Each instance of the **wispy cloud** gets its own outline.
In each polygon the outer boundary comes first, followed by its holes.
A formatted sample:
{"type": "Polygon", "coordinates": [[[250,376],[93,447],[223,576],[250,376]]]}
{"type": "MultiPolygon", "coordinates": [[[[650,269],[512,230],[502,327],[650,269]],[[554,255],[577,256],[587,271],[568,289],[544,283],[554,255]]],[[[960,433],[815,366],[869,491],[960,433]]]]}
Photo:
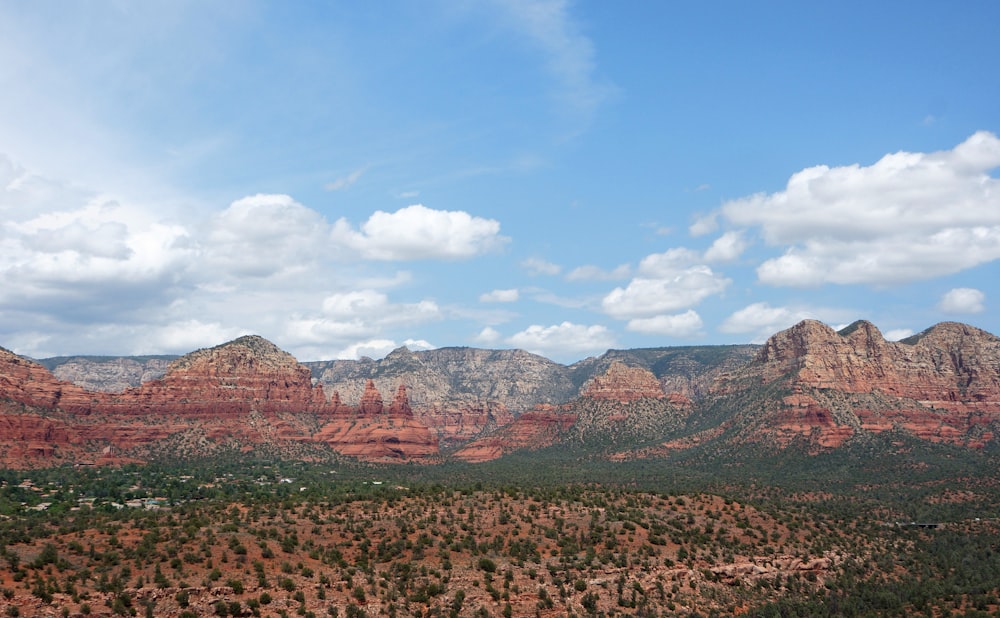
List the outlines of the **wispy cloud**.
{"type": "Polygon", "coordinates": [[[495,0],[510,18],[514,26],[544,53],[546,68],[556,81],[555,96],[570,113],[580,122],[589,123],[595,113],[618,89],[597,76],[596,54],[593,42],[581,32],[581,28],[571,14],[570,3],[565,0],[495,0]]]}
{"type": "Polygon", "coordinates": [[[324,185],[324,188],[328,191],[337,191],[347,189],[358,181],[366,172],[368,168],[367,166],[353,171],[347,175],[337,179],[324,185]]]}

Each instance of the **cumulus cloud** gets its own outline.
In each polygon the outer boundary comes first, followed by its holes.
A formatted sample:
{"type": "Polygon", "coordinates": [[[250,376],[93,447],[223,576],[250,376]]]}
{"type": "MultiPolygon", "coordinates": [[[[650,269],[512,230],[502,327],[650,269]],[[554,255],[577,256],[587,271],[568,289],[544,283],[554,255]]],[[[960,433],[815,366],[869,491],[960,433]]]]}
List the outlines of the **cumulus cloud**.
{"type": "MultiPolygon", "coordinates": [[[[178,273],[187,272],[198,254],[190,245],[188,231],[180,226],[159,221],[152,213],[97,195],[87,195],[75,190],[62,191],[59,183],[39,181],[61,198],[57,208],[33,208],[30,196],[19,189],[0,191],[10,208],[0,228],[0,311],[30,311],[36,320],[46,317],[72,320],[115,319],[135,310],[137,304],[156,307],[166,302],[178,283],[178,273]],[[28,200],[28,209],[14,208],[21,198],[28,200]]],[[[22,173],[14,181],[32,176],[22,173]]]]}
{"type": "Polygon", "coordinates": [[[521,261],[521,266],[527,270],[530,275],[547,275],[552,276],[557,275],[561,272],[562,268],[558,265],[539,258],[529,258],[521,261]]]}
{"type": "Polygon", "coordinates": [[[938,309],[946,313],[963,314],[982,313],[985,309],[985,294],[980,290],[973,288],[954,288],[945,293],[938,304],[938,309]]]}
{"type": "Polygon", "coordinates": [[[631,267],[627,264],[622,264],[609,271],[593,265],[587,265],[575,268],[566,275],[566,280],[571,281],[603,281],[618,280],[626,278],[631,274],[631,267]]]}
{"type": "Polygon", "coordinates": [[[730,262],[740,257],[749,245],[745,238],[743,232],[739,231],[730,231],[717,238],[704,254],[704,260],[711,262],[730,262]]]}
{"type": "Polygon", "coordinates": [[[354,246],[338,245],[335,227],[318,212],[283,194],[256,194],[239,199],[206,216],[161,208],[156,204],[114,199],[38,177],[0,156],[0,328],[5,344],[24,354],[83,352],[121,353],[182,352],[220,343],[251,331],[269,337],[299,356],[328,357],[360,342],[389,339],[389,333],[442,319],[444,313],[435,301],[426,298],[403,301],[390,298],[387,291],[413,279],[409,272],[379,270],[380,259],[364,268],[340,269],[337,262],[371,255],[456,257],[475,254],[506,240],[496,233],[497,223],[467,215],[412,207],[381,220],[377,214],[349,240],[354,246]],[[394,236],[393,225],[411,228],[424,244],[437,246],[423,253],[401,233],[394,236]],[[22,326],[29,322],[47,337],[34,336],[22,326]],[[60,341],[60,349],[51,349],[52,341],[60,341]]]}
{"type": "Polygon", "coordinates": [[[772,246],[785,246],[784,254],[761,263],[757,275],[762,282],[774,285],[805,286],[824,284],[888,284],[906,282],[955,273],[1000,258],[1000,182],[989,174],[1000,165],[1000,140],[990,132],[978,132],[951,150],[929,153],[901,152],[887,155],[870,166],[812,167],[792,175],[783,191],[756,195],[725,203],[720,212],[733,225],[759,227],[763,239],[772,246]]]}
{"type": "Polygon", "coordinates": [[[291,196],[279,194],[257,194],[236,201],[213,217],[205,246],[206,258],[210,267],[238,277],[256,277],[287,276],[290,272],[301,271],[316,263],[329,249],[329,224],[319,213],[295,201],[291,196]]]}
{"type": "Polygon", "coordinates": [[[475,342],[484,345],[491,346],[496,344],[501,341],[502,337],[501,333],[492,327],[485,327],[478,333],[474,339],[475,342]]]}
{"type": "Polygon", "coordinates": [[[730,280],[714,273],[708,266],[696,265],[669,276],[654,278],[635,278],[624,288],[616,288],[606,295],[602,302],[603,311],[616,318],[650,317],[654,315],[668,313],[693,306],[712,295],[720,293],[729,285],[730,280]]]}
{"type": "Polygon", "coordinates": [[[188,319],[161,326],[154,326],[137,336],[135,343],[142,352],[169,353],[185,354],[199,348],[220,344],[251,333],[247,330],[224,325],[218,321],[206,322],[196,319],[188,319]]]}
{"type": "Polygon", "coordinates": [[[415,324],[437,319],[441,317],[441,310],[434,301],[424,300],[414,303],[391,303],[385,293],[374,290],[359,290],[329,295],[322,303],[323,312],[328,317],[340,320],[361,319],[382,324],[415,324]]]}
{"type": "Polygon", "coordinates": [[[690,309],[683,313],[671,315],[659,315],[648,318],[638,318],[630,320],[627,325],[628,330],[648,334],[661,335],[680,338],[688,338],[700,335],[703,324],[702,320],[698,313],[690,309]]]}
{"type": "Polygon", "coordinates": [[[356,231],[344,217],[334,224],[331,234],[332,240],[357,252],[361,257],[377,260],[459,259],[468,258],[498,250],[508,242],[509,238],[500,235],[500,223],[495,220],[472,216],[468,212],[434,210],[421,205],[412,205],[391,213],[376,211],[356,231]]]}
{"type": "Polygon", "coordinates": [[[719,328],[720,332],[742,334],[749,334],[751,343],[763,343],[768,338],[775,333],[788,328],[805,319],[818,319],[831,323],[847,317],[845,311],[826,309],[816,309],[796,307],[774,307],[766,302],[758,302],[747,306],[735,312],[725,319],[719,328]]]}
{"type": "Polygon", "coordinates": [[[510,345],[550,357],[560,357],[604,351],[615,346],[615,337],[606,327],[599,325],[580,325],[565,321],[560,324],[549,326],[533,325],[524,330],[509,337],[505,340],[510,345]]]}
{"type": "Polygon", "coordinates": [[[490,303],[507,303],[519,301],[519,289],[497,289],[479,296],[479,302],[490,303]]]}
{"type": "Polygon", "coordinates": [[[689,227],[689,233],[695,237],[703,236],[718,230],[718,213],[710,213],[698,217],[689,227]]]}
{"type": "Polygon", "coordinates": [[[700,257],[696,252],[678,247],[659,254],[649,255],[640,262],[639,273],[626,287],[615,288],[605,296],[602,302],[603,311],[614,317],[627,319],[651,317],[660,314],[667,314],[694,306],[709,296],[720,293],[730,284],[730,280],[714,272],[706,265],[697,263],[700,257]]]}
{"type": "Polygon", "coordinates": [[[363,357],[374,358],[382,358],[395,349],[399,347],[396,342],[390,339],[372,339],[364,341],[353,343],[333,353],[332,357],[342,359],[359,359],[363,357]]]}

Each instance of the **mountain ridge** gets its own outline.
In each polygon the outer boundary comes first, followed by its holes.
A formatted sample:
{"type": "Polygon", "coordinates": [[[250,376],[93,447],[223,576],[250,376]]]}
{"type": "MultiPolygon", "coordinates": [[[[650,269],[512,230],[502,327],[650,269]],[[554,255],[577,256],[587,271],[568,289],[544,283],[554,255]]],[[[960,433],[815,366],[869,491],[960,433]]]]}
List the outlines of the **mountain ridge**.
{"type": "MultiPolygon", "coordinates": [[[[814,454],[888,432],[902,432],[923,441],[979,450],[994,443],[1000,431],[1000,338],[966,324],[943,321],[902,342],[888,342],[871,322],[860,320],[838,331],[821,322],[806,320],[773,335],[761,346],[693,346],[615,350],[566,366],[521,350],[488,350],[461,347],[415,352],[403,347],[378,360],[300,362],[268,340],[253,334],[171,360],[163,375],[111,393],[60,380],[39,363],[0,349],[0,433],[9,445],[0,456],[9,465],[83,460],[149,459],[224,449],[269,452],[282,456],[313,459],[338,455],[373,461],[485,461],[524,449],[565,448],[612,460],[670,456],[694,448],[799,448],[814,454]]],[[[98,363],[126,365],[122,358],[98,363]]]]}

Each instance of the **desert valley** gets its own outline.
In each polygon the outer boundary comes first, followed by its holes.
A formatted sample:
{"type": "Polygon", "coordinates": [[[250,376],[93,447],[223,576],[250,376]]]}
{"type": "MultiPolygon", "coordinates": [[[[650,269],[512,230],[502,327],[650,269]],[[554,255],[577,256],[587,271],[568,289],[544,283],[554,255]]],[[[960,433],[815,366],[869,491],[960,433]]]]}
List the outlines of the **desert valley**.
{"type": "Polygon", "coordinates": [[[455,348],[416,352],[401,348],[380,360],[300,362],[261,337],[249,336],[180,357],[74,357],[33,360],[0,351],[0,452],[5,468],[0,496],[3,606],[8,615],[388,615],[392,616],[475,615],[985,615],[999,611],[1000,525],[996,455],[1000,423],[1000,338],[967,325],[943,322],[901,342],[888,342],[870,322],[857,322],[838,332],[819,322],[805,320],[762,344],[617,350],[567,366],[522,351],[455,348]]]}

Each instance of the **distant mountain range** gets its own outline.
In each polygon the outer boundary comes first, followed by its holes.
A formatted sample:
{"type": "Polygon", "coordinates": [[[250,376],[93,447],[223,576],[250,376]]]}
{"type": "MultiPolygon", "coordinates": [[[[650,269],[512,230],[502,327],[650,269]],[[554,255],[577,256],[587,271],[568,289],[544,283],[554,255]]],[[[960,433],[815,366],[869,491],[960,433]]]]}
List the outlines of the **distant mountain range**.
{"type": "Polygon", "coordinates": [[[887,342],[871,323],[860,321],[838,332],[819,322],[805,321],[772,336],[763,346],[702,346],[617,350],[567,366],[524,351],[451,348],[414,352],[402,347],[380,360],[300,362],[261,337],[249,336],[180,357],[63,357],[33,361],[0,349],[0,463],[8,468],[192,458],[227,451],[252,452],[260,456],[315,460],[341,457],[392,462],[485,461],[524,451],[565,448],[612,461],[674,457],[691,450],[792,450],[813,455],[887,436],[980,450],[996,444],[1000,424],[1000,338],[962,323],[942,323],[902,342],[887,342]]]}

